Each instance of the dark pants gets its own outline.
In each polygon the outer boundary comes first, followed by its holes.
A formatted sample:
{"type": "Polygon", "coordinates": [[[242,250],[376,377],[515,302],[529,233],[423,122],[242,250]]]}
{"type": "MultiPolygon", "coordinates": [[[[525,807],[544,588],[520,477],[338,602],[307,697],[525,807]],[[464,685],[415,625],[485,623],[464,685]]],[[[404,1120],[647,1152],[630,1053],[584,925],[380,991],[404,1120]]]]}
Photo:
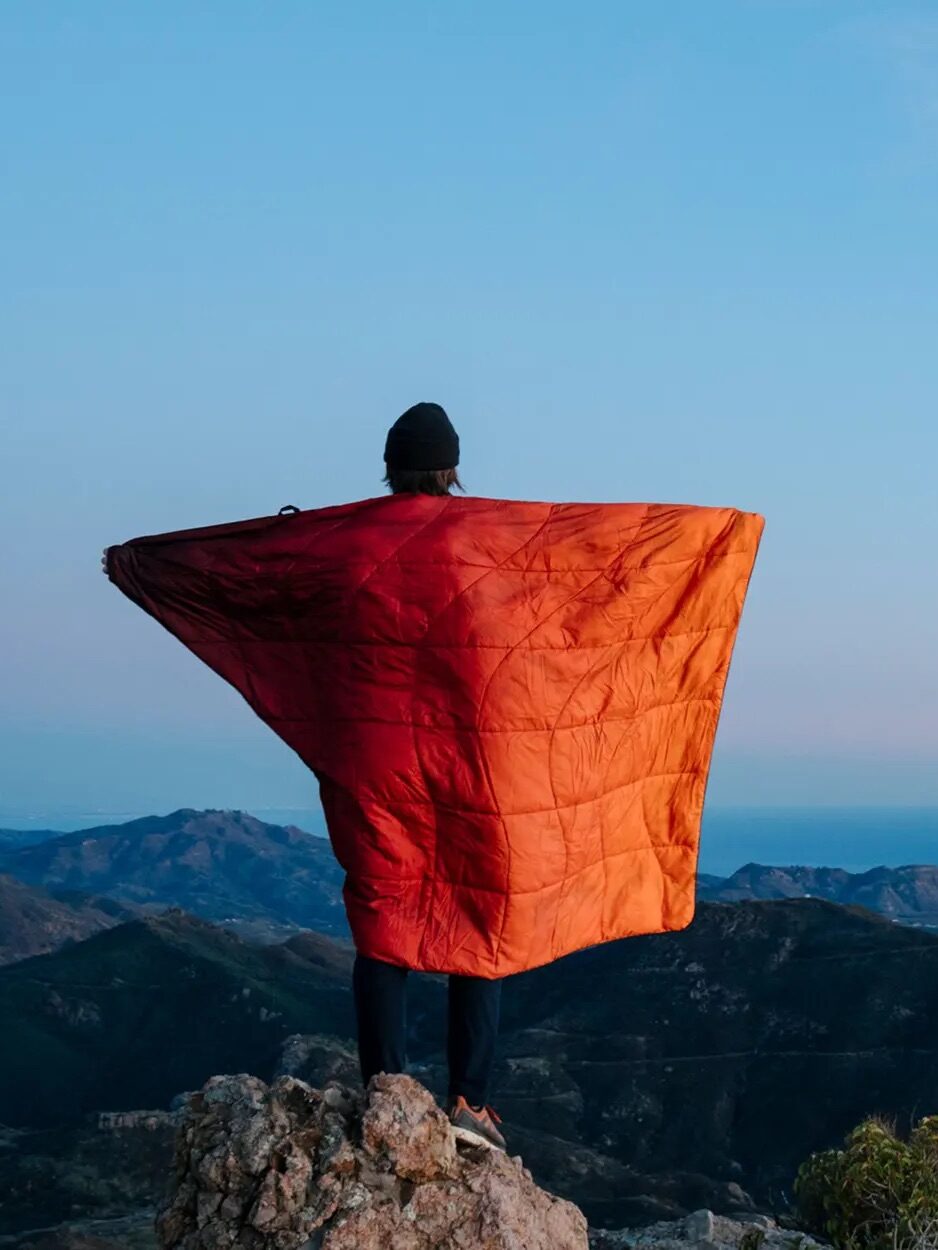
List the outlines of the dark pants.
{"type": "MultiPolygon", "coordinates": [[[[461,1094],[471,1106],[478,1107],[487,1103],[498,1029],[501,981],[450,975],[448,993],[448,1035],[449,1095],[452,1100],[461,1094]]],[[[406,969],[358,955],[354,964],[353,983],[358,1025],[359,1056],[364,1084],[377,1072],[400,1073],[406,1069],[406,969]]]]}

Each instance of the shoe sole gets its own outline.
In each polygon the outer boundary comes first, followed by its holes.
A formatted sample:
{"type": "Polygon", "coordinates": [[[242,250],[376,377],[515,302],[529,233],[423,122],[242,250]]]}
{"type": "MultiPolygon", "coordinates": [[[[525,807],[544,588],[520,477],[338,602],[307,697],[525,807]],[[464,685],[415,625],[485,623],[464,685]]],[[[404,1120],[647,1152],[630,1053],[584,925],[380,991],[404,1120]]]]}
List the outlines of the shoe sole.
{"type": "Polygon", "coordinates": [[[479,1146],[495,1151],[506,1152],[505,1148],[492,1141],[480,1133],[461,1126],[452,1125],[452,1130],[456,1139],[470,1145],[479,1146]]]}

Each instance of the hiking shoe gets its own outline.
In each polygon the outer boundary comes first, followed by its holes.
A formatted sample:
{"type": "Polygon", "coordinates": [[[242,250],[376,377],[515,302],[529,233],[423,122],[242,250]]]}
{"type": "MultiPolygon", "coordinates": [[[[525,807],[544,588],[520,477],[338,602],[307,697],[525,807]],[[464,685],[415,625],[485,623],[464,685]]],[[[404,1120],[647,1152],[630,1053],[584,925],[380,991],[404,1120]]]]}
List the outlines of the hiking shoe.
{"type": "Polygon", "coordinates": [[[506,1151],[506,1141],[495,1125],[501,1123],[500,1117],[487,1105],[477,1109],[470,1106],[463,1096],[458,1096],[448,1112],[456,1139],[475,1145],[480,1145],[506,1151]]]}

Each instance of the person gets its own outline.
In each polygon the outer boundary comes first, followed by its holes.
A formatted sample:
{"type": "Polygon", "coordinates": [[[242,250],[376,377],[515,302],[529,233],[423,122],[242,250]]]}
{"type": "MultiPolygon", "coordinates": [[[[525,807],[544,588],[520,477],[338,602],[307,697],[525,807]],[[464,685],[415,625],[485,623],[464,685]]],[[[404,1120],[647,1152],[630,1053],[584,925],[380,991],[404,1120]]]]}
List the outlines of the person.
{"type": "Polygon", "coordinates": [[[765,518],[739,509],[651,503],[553,503],[460,495],[458,435],[441,406],[424,402],[406,410],[385,440],[385,493],[373,498],[140,537],[107,548],[105,568],[112,583],[226,682],[316,776],[332,849],[345,872],[343,897],[357,955],[352,984],[363,1077],[406,1068],[406,992],[409,971],[448,976],[449,1113],[457,1133],[502,1149],[505,1143],[489,1103],[503,980],[601,943],[684,928],[693,920],[702,808],[727,673],[765,518]]]}
{"type": "MultiPolygon", "coordinates": [[[[503,1149],[507,1143],[498,1127],[500,1119],[489,1103],[499,1021],[502,980],[450,974],[448,981],[447,1039],[448,1073],[448,1114],[458,1136],[503,1149]]],[[[385,448],[385,484],[392,494],[444,495],[463,488],[458,475],[459,438],[444,408],[435,403],[421,402],[406,410],[388,431],[385,448]]],[[[365,1085],[377,1073],[400,1073],[406,1069],[406,992],[408,969],[358,954],[352,971],[361,1073],[365,1085]]]]}

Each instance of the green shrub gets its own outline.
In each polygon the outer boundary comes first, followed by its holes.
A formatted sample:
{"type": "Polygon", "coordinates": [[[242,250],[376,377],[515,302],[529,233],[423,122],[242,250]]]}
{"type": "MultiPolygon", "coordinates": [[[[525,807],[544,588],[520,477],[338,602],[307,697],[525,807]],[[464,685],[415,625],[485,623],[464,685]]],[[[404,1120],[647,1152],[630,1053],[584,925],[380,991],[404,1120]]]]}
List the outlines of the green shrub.
{"type": "Polygon", "coordinates": [[[877,1117],[869,1118],[848,1134],[843,1149],[822,1151],[811,1156],[800,1166],[794,1187],[800,1217],[811,1230],[830,1239],[839,1250],[936,1250],[938,1246],[938,1114],[923,1118],[904,1141],[897,1136],[894,1126],[877,1117]]]}

